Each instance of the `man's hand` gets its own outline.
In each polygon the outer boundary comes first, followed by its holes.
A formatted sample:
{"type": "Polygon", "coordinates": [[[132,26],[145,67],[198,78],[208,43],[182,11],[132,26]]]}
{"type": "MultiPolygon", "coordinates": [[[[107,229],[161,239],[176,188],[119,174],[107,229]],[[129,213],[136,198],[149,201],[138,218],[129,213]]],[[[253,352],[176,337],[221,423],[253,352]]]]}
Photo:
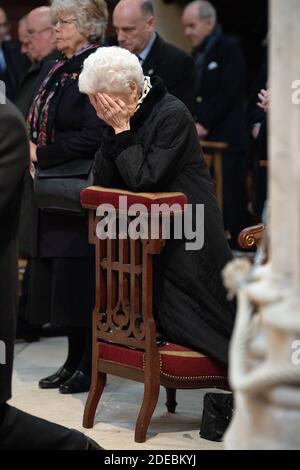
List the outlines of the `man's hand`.
{"type": "Polygon", "coordinates": [[[198,135],[200,139],[203,139],[208,135],[209,131],[203,127],[200,123],[196,123],[196,128],[198,135]]]}
{"type": "Polygon", "coordinates": [[[89,97],[91,102],[97,113],[98,117],[106,122],[110,126],[114,129],[116,134],[129,130],[130,130],[130,117],[131,115],[130,110],[122,100],[118,99],[113,99],[108,95],[104,93],[96,93],[98,94],[89,97]]]}
{"type": "Polygon", "coordinates": [[[263,109],[266,113],[268,111],[270,106],[271,94],[270,89],[267,90],[261,89],[260,93],[258,93],[259,102],[257,102],[257,105],[263,109]]]}
{"type": "Polygon", "coordinates": [[[30,141],[30,159],[32,163],[33,161],[33,163],[37,162],[37,157],[36,153],[37,147],[34,143],[30,141]]]}

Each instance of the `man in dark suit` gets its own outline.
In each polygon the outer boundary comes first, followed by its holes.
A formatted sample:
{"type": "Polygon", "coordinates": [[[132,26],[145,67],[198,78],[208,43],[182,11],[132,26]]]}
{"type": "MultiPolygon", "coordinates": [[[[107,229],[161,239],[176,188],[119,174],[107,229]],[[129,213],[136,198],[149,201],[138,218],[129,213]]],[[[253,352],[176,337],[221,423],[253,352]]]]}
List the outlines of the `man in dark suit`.
{"type": "Polygon", "coordinates": [[[253,208],[255,213],[259,218],[261,220],[267,196],[267,169],[265,166],[261,166],[260,162],[267,160],[268,149],[267,134],[267,115],[266,110],[259,106],[259,95],[263,89],[267,89],[267,78],[268,74],[267,67],[267,54],[265,51],[265,54],[259,77],[254,86],[254,88],[247,107],[247,126],[248,132],[251,137],[254,144],[254,157],[253,161],[254,169],[254,181],[253,208]]]}
{"type": "MultiPolygon", "coordinates": [[[[62,427],[32,416],[6,404],[11,397],[11,381],[13,361],[13,349],[15,333],[15,319],[17,307],[17,229],[23,178],[29,164],[29,148],[25,126],[21,115],[11,103],[0,105],[0,450],[90,450],[101,449],[98,445],[79,432],[62,427]]],[[[1,95],[0,103],[4,101],[1,95]]]]}
{"type": "Polygon", "coordinates": [[[228,145],[228,149],[223,155],[223,211],[225,227],[230,233],[232,246],[235,246],[238,233],[245,225],[246,206],[245,197],[246,138],[244,99],[245,77],[245,69],[244,62],[238,42],[233,38],[224,35],[218,22],[215,8],[207,1],[198,0],[188,4],[184,10],[182,18],[185,35],[192,45],[197,71],[195,103],[195,115],[196,125],[199,137],[211,141],[225,141],[228,145]]]}
{"type": "Polygon", "coordinates": [[[113,13],[113,23],[116,30],[119,46],[124,48],[137,55],[143,68],[144,74],[150,76],[157,75],[163,80],[169,92],[179,98],[192,112],[193,108],[195,73],[195,65],[192,57],[180,49],[164,41],[155,31],[156,24],[153,3],[146,0],[121,0],[117,5],[113,13]]]}
{"type": "Polygon", "coordinates": [[[45,62],[52,60],[58,59],[60,56],[56,49],[56,44],[54,28],[51,22],[50,11],[50,7],[44,6],[33,10],[22,20],[25,22],[27,34],[27,49],[26,53],[32,62],[33,62],[22,81],[17,91],[15,103],[22,112],[25,118],[26,118],[37,87],[39,74],[45,62]]]}
{"type": "Polygon", "coordinates": [[[21,53],[19,44],[8,37],[9,25],[5,11],[0,6],[0,80],[4,81],[6,85],[6,95],[8,98],[13,100],[15,95],[16,89],[29,66],[29,62],[25,56],[21,53]]]}

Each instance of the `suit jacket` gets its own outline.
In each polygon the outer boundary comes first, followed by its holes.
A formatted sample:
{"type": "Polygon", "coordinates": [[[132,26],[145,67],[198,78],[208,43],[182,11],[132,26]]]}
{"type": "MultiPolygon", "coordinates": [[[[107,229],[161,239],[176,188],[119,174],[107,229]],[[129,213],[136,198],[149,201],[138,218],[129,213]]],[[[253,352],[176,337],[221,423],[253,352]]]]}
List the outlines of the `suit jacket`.
{"type": "Polygon", "coordinates": [[[28,60],[25,55],[21,53],[19,45],[16,41],[10,40],[2,42],[2,48],[7,67],[7,68],[4,74],[0,75],[0,80],[4,81],[6,85],[6,93],[9,100],[14,100],[16,91],[30,65],[28,60]]]}
{"type": "Polygon", "coordinates": [[[19,86],[16,93],[15,103],[18,108],[23,114],[26,120],[31,105],[36,91],[38,87],[40,79],[39,78],[41,71],[45,63],[58,59],[60,55],[58,51],[54,51],[40,61],[32,63],[29,69],[28,69],[19,86]]]}
{"type": "Polygon", "coordinates": [[[0,105],[0,339],[2,348],[4,343],[6,347],[6,365],[0,365],[0,404],[5,402],[11,397],[11,379],[13,359],[13,347],[15,335],[15,318],[17,307],[18,278],[17,261],[17,243],[16,239],[17,233],[18,216],[24,175],[29,163],[29,149],[27,135],[23,119],[21,115],[11,103],[7,101],[6,105],[0,105]]]}
{"type": "Polygon", "coordinates": [[[192,57],[180,49],[166,42],[158,35],[157,36],[154,43],[143,65],[144,74],[150,76],[157,75],[163,80],[169,93],[172,94],[181,100],[188,108],[192,112],[194,104],[194,92],[196,73],[195,63],[192,57]]]}
{"type": "Polygon", "coordinates": [[[260,132],[255,142],[259,157],[260,160],[267,160],[267,113],[263,112],[265,111],[257,105],[258,99],[258,94],[261,89],[266,89],[267,87],[268,70],[267,63],[267,52],[265,54],[258,79],[254,86],[253,91],[247,106],[247,124],[249,135],[251,136],[254,124],[261,124],[260,132]]]}
{"type": "Polygon", "coordinates": [[[210,140],[223,141],[228,142],[231,147],[245,148],[246,144],[245,113],[244,97],[245,85],[245,66],[243,57],[238,42],[233,38],[222,34],[219,39],[206,55],[201,80],[196,82],[195,113],[195,119],[210,131],[208,138],[210,140]]]}

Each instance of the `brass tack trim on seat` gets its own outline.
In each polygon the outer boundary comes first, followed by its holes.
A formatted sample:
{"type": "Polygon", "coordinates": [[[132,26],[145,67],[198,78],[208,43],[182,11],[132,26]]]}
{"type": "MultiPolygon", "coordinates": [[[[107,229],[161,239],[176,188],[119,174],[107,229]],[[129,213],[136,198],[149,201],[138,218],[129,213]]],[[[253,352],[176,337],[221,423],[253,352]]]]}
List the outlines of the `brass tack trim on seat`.
{"type": "MultiPolygon", "coordinates": [[[[228,381],[228,378],[223,376],[192,376],[194,377],[186,376],[177,376],[165,373],[162,369],[162,359],[160,356],[160,372],[163,376],[171,379],[193,381],[202,379],[209,379],[224,380],[228,381]]],[[[143,354],[143,369],[145,369],[145,354],[143,354]]]]}
{"type": "Polygon", "coordinates": [[[176,376],[168,374],[162,371],[162,369],[160,369],[161,374],[166,377],[169,378],[180,380],[188,380],[192,381],[200,379],[205,379],[224,380],[228,381],[227,377],[219,376],[192,376],[194,377],[186,376],[176,376]]]}

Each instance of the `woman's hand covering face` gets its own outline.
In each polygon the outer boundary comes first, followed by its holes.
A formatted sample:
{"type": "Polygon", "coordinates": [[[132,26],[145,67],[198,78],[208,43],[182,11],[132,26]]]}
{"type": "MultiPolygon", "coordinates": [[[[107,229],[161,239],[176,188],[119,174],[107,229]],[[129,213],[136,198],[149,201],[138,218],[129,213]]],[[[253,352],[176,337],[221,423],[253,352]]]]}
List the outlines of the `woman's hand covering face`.
{"type": "Polygon", "coordinates": [[[90,100],[97,113],[98,117],[106,122],[110,126],[115,130],[115,133],[120,133],[130,129],[130,123],[131,111],[129,107],[120,99],[111,97],[105,93],[98,93],[95,95],[90,96],[90,100]]]}

